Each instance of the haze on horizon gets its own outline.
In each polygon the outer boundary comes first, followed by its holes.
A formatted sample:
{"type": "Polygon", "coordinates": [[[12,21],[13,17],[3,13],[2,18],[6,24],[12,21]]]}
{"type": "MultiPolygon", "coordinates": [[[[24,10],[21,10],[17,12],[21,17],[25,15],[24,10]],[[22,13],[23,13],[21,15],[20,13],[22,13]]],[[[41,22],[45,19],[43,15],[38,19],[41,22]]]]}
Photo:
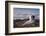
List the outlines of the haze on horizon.
{"type": "Polygon", "coordinates": [[[39,11],[41,10],[34,8],[14,8],[13,11],[13,15],[14,19],[19,18],[23,18],[27,17],[27,16],[32,14],[36,16],[36,19],[39,18],[39,11]],[[27,15],[24,15],[25,14],[27,15]]]}

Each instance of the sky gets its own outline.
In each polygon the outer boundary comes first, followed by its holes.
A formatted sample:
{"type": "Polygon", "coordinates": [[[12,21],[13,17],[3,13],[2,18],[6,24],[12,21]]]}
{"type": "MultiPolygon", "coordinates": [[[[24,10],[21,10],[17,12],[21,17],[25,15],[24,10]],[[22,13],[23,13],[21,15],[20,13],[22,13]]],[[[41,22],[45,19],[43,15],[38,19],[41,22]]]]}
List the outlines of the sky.
{"type": "Polygon", "coordinates": [[[35,13],[33,14],[38,13],[39,13],[39,9],[31,8],[14,8],[14,13],[35,13]]]}
{"type": "Polygon", "coordinates": [[[17,15],[16,16],[16,12],[18,14],[32,14],[31,13],[35,14],[39,14],[39,11],[41,10],[34,8],[14,8],[13,11],[14,12],[13,15],[15,17],[22,17],[22,15],[21,16],[17,15]]]}

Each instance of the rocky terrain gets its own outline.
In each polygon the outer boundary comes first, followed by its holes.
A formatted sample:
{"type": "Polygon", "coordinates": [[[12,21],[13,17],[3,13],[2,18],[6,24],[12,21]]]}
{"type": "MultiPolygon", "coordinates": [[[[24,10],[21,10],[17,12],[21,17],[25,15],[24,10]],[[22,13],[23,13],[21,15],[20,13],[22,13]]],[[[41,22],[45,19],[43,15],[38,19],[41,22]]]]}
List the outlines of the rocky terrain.
{"type": "Polygon", "coordinates": [[[35,19],[35,21],[34,22],[29,24],[28,23],[25,25],[21,25],[23,24],[30,19],[26,19],[22,20],[18,19],[19,20],[14,20],[14,28],[18,28],[27,27],[39,27],[39,19],[35,19]]]}

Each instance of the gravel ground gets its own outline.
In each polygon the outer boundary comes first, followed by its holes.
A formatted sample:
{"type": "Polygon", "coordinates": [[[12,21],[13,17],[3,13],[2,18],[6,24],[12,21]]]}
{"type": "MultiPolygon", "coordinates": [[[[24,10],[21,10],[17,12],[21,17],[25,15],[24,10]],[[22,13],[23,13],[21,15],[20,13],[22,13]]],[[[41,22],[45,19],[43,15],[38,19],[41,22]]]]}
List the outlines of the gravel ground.
{"type": "Polygon", "coordinates": [[[36,19],[34,23],[27,24],[25,25],[21,25],[24,24],[27,20],[28,22],[27,18],[26,20],[14,20],[14,28],[18,28],[27,27],[39,27],[39,20],[36,19]]]}

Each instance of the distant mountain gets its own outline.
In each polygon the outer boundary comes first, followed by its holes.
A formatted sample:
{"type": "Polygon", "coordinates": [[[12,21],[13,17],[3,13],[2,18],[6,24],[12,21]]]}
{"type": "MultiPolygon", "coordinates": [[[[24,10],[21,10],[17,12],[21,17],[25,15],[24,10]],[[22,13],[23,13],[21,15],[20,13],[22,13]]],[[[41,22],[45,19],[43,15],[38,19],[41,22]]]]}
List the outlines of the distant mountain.
{"type": "Polygon", "coordinates": [[[39,19],[39,14],[30,13],[30,14],[16,14],[13,16],[15,20],[16,19],[28,19],[28,16],[31,15],[29,16],[34,15],[35,17],[35,19],[39,19]]]}

